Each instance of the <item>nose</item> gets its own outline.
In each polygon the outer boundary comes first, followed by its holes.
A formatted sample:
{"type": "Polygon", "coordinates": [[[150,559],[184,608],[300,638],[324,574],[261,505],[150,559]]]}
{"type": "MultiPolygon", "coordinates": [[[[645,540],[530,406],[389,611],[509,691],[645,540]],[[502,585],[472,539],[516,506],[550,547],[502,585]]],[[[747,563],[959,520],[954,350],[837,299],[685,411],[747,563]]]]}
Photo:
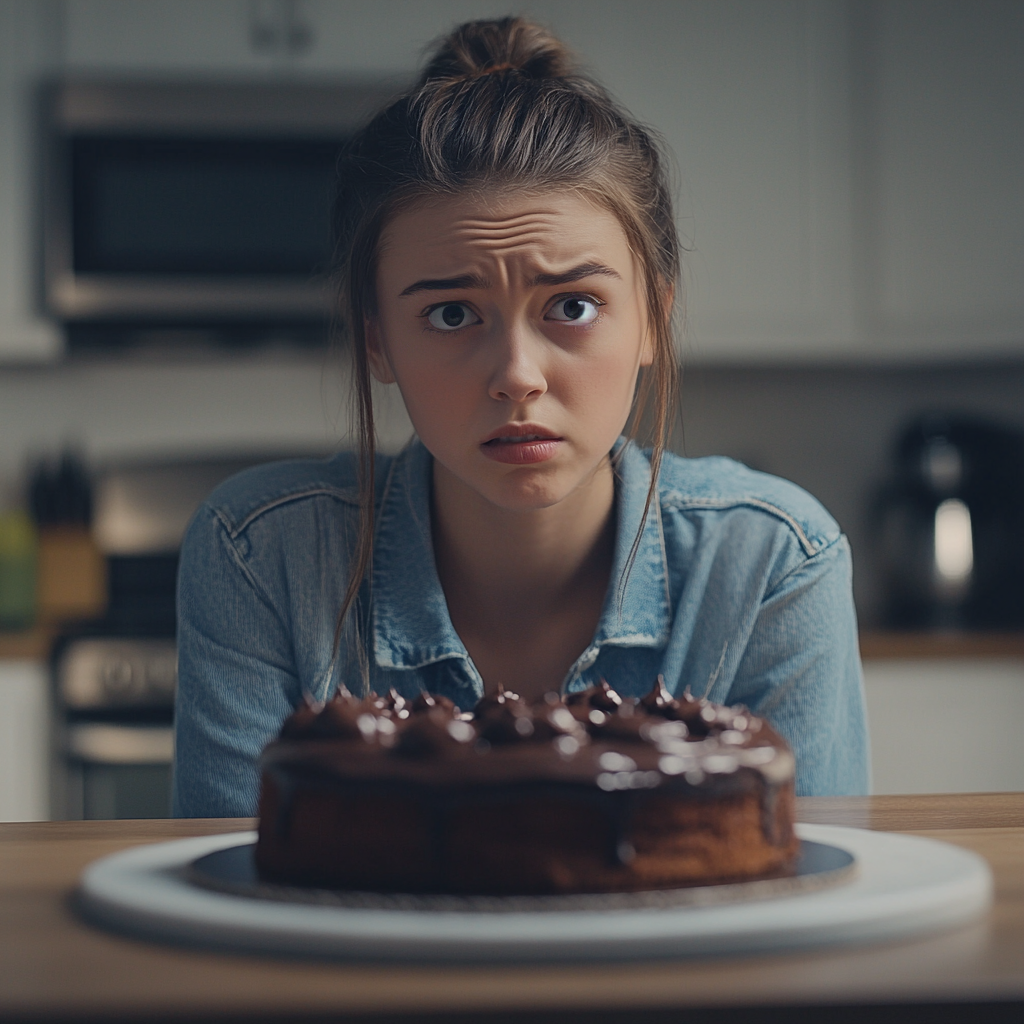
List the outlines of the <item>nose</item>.
{"type": "Polygon", "coordinates": [[[494,363],[487,393],[495,400],[521,403],[538,398],[547,391],[547,383],[542,364],[542,346],[535,340],[530,338],[528,332],[520,330],[501,331],[501,336],[494,340],[494,363]]]}

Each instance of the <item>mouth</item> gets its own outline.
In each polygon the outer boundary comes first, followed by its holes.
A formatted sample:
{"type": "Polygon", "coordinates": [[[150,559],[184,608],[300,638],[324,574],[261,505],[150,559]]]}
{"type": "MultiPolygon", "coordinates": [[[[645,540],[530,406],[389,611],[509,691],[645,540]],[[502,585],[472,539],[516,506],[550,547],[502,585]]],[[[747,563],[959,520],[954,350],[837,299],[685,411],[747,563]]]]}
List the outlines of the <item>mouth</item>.
{"type": "Polygon", "coordinates": [[[547,461],[556,455],[564,438],[547,429],[536,424],[508,424],[496,430],[480,444],[480,448],[484,455],[494,461],[516,465],[524,465],[547,461]]]}
{"type": "Polygon", "coordinates": [[[481,443],[485,446],[492,446],[512,444],[524,444],[541,442],[558,441],[563,438],[553,432],[533,424],[508,424],[495,431],[481,443]]]}

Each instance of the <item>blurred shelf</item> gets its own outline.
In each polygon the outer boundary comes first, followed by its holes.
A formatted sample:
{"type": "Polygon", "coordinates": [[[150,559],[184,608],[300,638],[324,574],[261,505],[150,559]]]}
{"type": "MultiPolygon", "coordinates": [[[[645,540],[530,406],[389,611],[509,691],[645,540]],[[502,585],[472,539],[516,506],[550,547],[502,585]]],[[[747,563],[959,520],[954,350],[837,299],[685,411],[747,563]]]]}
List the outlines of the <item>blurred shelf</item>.
{"type": "Polygon", "coordinates": [[[54,636],[53,628],[46,627],[35,627],[28,630],[16,632],[0,632],[0,659],[37,660],[48,660],[54,636]]]}
{"type": "Polygon", "coordinates": [[[1024,658],[1024,632],[921,632],[865,631],[860,634],[861,657],[866,660],[936,658],[1024,658]]]}

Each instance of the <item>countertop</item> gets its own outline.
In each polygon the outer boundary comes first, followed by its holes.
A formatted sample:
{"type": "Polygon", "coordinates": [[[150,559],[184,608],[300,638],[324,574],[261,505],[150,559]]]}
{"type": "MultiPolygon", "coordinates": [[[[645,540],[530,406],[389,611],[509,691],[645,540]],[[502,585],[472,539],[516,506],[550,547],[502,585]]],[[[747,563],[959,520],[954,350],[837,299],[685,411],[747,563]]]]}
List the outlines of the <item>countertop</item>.
{"type": "Polygon", "coordinates": [[[0,631],[0,659],[8,659],[45,661],[48,657],[56,632],[53,628],[39,627],[17,632],[7,631],[0,631]]]}
{"type": "MultiPolygon", "coordinates": [[[[1024,659],[1024,632],[937,632],[866,630],[860,634],[860,648],[863,659],[899,659],[940,657],[961,658],[1009,658],[1024,659]]],[[[23,632],[0,632],[0,659],[16,659],[47,660],[56,632],[53,627],[37,627],[23,632]]]]}
{"type": "Polygon", "coordinates": [[[860,635],[860,651],[863,660],[901,659],[969,658],[1024,659],[1024,632],[905,632],[881,631],[862,631],[860,635]]]}
{"type": "Polygon", "coordinates": [[[996,882],[995,905],[986,920],[924,939],[847,949],[737,958],[579,966],[437,967],[358,965],[285,960],[166,947],[99,931],[81,921],[73,911],[73,893],[82,868],[97,857],[140,843],[252,828],[249,819],[157,821],[63,822],[0,825],[0,1018],[85,1021],[161,1019],[312,1020],[532,1021],[563,1020],[605,1022],[677,1019],[685,1009],[702,1007],[701,1020],[781,1021],[871,1019],[896,1011],[900,1020],[1012,1020],[1024,1007],[1024,794],[801,799],[799,820],[931,836],[978,852],[990,862],[996,882]],[[972,1003],[969,1015],[949,1004],[972,1003]]]}

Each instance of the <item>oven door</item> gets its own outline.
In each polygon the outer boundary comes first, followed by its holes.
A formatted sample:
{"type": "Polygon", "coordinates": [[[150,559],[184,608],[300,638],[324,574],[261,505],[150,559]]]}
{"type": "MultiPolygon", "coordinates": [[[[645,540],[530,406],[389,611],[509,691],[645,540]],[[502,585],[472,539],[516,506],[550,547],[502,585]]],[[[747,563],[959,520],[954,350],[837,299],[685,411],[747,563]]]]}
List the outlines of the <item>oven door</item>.
{"type": "Polygon", "coordinates": [[[72,819],[147,818],[166,817],[170,815],[170,784],[174,750],[173,729],[173,702],[176,683],[176,652],[173,637],[124,637],[83,636],[66,639],[60,647],[55,666],[57,724],[56,767],[59,788],[54,794],[57,816],[72,819]]]}
{"type": "Polygon", "coordinates": [[[75,819],[165,818],[170,816],[170,791],[173,756],[173,727],[165,725],[79,722],[69,724],[66,731],[65,766],[67,781],[67,817],[75,819]]]}

